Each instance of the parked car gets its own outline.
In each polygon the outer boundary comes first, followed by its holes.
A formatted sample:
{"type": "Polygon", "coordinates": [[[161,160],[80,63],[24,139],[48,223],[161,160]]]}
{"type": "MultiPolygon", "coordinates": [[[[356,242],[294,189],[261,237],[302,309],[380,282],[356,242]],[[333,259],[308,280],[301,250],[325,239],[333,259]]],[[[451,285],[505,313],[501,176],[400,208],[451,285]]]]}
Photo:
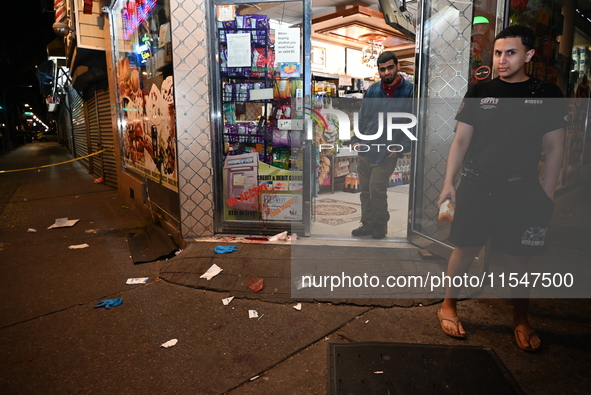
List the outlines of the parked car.
{"type": "Polygon", "coordinates": [[[37,134],[37,140],[41,142],[48,142],[46,141],[58,142],[58,136],[56,132],[52,132],[48,131],[49,132],[41,132],[37,134]]]}

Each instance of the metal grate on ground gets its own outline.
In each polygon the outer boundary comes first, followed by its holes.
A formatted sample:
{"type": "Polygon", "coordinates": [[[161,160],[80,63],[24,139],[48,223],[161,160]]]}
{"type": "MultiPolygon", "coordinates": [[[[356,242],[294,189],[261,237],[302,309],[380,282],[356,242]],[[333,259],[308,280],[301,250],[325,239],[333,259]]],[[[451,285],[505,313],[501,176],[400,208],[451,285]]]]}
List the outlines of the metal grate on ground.
{"type": "Polygon", "coordinates": [[[472,346],[455,346],[373,342],[371,343],[329,343],[329,374],[328,393],[334,395],[421,394],[429,395],[442,394],[498,395],[507,394],[523,394],[523,392],[492,349],[472,346]]]}

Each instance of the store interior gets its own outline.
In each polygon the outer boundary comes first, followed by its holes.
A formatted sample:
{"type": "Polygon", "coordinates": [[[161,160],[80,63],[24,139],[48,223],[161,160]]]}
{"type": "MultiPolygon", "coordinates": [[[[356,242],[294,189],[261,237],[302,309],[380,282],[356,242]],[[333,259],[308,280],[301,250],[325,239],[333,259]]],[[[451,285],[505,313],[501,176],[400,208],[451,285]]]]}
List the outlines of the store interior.
{"type": "MultiPolygon", "coordinates": [[[[404,32],[393,28],[386,22],[378,0],[374,0],[364,4],[354,3],[349,7],[322,10],[323,1],[313,2],[312,30],[312,76],[316,90],[330,96],[328,106],[351,113],[357,110],[364,90],[378,78],[375,63],[377,56],[384,50],[394,51],[398,58],[399,74],[414,82],[415,45],[413,32],[404,32]]],[[[339,239],[352,239],[351,231],[360,225],[361,207],[355,174],[356,155],[344,149],[335,153],[329,151],[327,156],[332,166],[326,179],[319,177],[320,188],[313,202],[311,230],[312,236],[339,239]]],[[[389,183],[388,192],[388,209],[390,216],[386,241],[405,239],[407,234],[410,172],[410,153],[399,160],[389,183]]],[[[417,1],[406,2],[408,14],[416,14],[417,1]]],[[[320,137],[318,144],[333,143],[320,137]]],[[[326,160],[324,155],[320,155],[319,162],[326,160]]]]}
{"type": "MultiPolygon", "coordinates": [[[[399,0],[368,0],[345,5],[339,0],[312,0],[311,63],[313,105],[318,109],[337,109],[351,114],[358,109],[365,89],[377,79],[375,60],[383,50],[391,50],[398,55],[400,75],[414,82],[416,45],[412,31],[390,26],[382,11],[387,4],[401,6],[399,0]]],[[[570,3],[576,7],[575,21],[562,20],[562,2],[510,2],[509,22],[533,25],[540,39],[538,50],[540,54],[529,73],[558,84],[569,97],[575,96],[582,85],[582,77],[589,74],[591,0],[577,0],[570,3]],[[575,29],[570,32],[568,40],[572,40],[572,58],[566,57],[558,50],[567,38],[560,36],[568,23],[574,23],[575,29]]],[[[358,227],[361,214],[358,187],[355,178],[356,154],[340,148],[347,144],[320,130],[314,134],[315,145],[332,144],[336,149],[322,151],[316,156],[311,207],[311,236],[351,240],[351,231],[358,227]]],[[[409,214],[409,192],[411,188],[411,155],[407,154],[399,162],[391,178],[388,190],[388,205],[391,216],[385,241],[399,241],[406,238],[409,214]]],[[[490,68],[484,79],[478,71],[491,62],[490,54],[480,50],[479,46],[489,47],[494,37],[493,21],[497,18],[497,2],[478,2],[474,9],[473,50],[470,62],[472,83],[492,78],[490,68]],[[488,25],[488,36],[484,36],[484,25],[478,26],[476,17],[483,17],[488,25]]],[[[302,26],[302,1],[285,3],[260,3],[239,5],[236,10],[242,15],[256,14],[268,17],[271,29],[302,26]]],[[[585,145],[585,130],[570,134],[567,144],[569,162],[564,166],[572,177],[562,181],[564,188],[574,183],[581,172],[583,152],[585,145]]],[[[406,15],[416,16],[418,2],[414,0],[404,2],[406,15]]]]}
{"type": "MultiPolygon", "coordinates": [[[[323,109],[341,110],[353,120],[353,113],[358,111],[364,91],[378,79],[375,63],[378,55],[385,50],[395,51],[399,60],[399,72],[405,78],[413,82],[414,73],[415,43],[410,31],[405,34],[389,26],[380,10],[379,1],[355,2],[350,5],[331,0],[312,1],[311,44],[312,106],[318,113],[323,109]]],[[[351,231],[360,225],[361,208],[356,170],[357,153],[351,152],[346,148],[348,141],[337,138],[334,131],[338,129],[338,122],[328,115],[319,128],[314,124],[314,146],[329,145],[335,148],[316,152],[313,167],[310,236],[322,238],[351,239],[351,231]]],[[[390,219],[387,239],[395,240],[406,237],[408,210],[410,170],[410,154],[400,158],[390,181],[388,190],[390,219]]],[[[242,15],[267,15],[272,30],[297,26],[302,22],[302,2],[290,2],[286,3],[260,3],[237,6],[236,13],[242,15]]],[[[281,168],[280,148],[273,146],[270,155],[262,155],[259,147],[245,152],[239,133],[226,126],[226,154],[248,155],[252,151],[259,153],[259,160],[281,168]]],[[[229,78],[225,86],[240,87],[241,70],[233,68],[223,70],[222,78],[229,78]]],[[[297,156],[298,148],[292,145],[290,166],[283,169],[295,171],[301,170],[297,156]]],[[[276,88],[274,107],[279,107],[285,90],[290,89],[275,82],[276,88]]],[[[265,149],[263,140],[251,133],[248,141],[265,149]]],[[[246,217],[231,217],[240,210],[226,210],[226,219],[241,220],[246,217]]],[[[412,11],[416,12],[417,1],[407,2],[409,17],[412,11]]],[[[243,111],[246,119],[254,118],[246,105],[243,111]]],[[[239,105],[227,103],[232,106],[232,114],[242,111],[239,105]]],[[[240,122],[240,114],[236,120],[231,114],[227,119],[232,118],[226,125],[240,122]]],[[[231,206],[248,210],[246,202],[231,206]]],[[[220,35],[224,37],[226,26],[220,25],[220,35]]],[[[290,81],[293,94],[295,80],[290,81]]],[[[262,118],[269,113],[263,108],[262,118]]]]}

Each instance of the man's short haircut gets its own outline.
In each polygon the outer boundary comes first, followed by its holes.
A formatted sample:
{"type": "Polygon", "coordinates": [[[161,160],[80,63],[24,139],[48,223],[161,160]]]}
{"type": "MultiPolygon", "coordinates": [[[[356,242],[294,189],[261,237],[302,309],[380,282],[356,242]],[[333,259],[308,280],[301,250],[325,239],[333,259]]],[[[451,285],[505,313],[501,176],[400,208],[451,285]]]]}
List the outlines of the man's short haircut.
{"type": "Polygon", "coordinates": [[[398,59],[395,53],[390,51],[383,51],[379,56],[376,63],[378,65],[381,63],[385,63],[393,59],[394,63],[394,64],[398,65],[398,59]]]}
{"type": "Polygon", "coordinates": [[[497,39],[512,38],[521,38],[522,43],[528,51],[534,48],[535,36],[533,30],[526,26],[522,25],[513,25],[515,26],[510,26],[502,30],[495,38],[495,43],[497,39]]]}

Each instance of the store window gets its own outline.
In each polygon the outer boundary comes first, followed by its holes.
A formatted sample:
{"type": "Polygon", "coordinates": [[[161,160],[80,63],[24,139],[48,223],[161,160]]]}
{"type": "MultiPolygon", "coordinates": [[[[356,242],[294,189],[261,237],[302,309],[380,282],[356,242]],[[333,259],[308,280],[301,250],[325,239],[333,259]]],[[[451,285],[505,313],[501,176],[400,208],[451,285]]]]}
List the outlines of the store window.
{"type": "Polygon", "coordinates": [[[580,184],[583,179],[584,167],[590,164],[589,154],[585,155],[585,145],[589,151],[589,132],[588,121],[590,113],[589,98],[591,90],[589,83],[591,54],[589,37],[591,32],[590,14],[582,1],[561,2],[511,1],[509,25],[522,24],[531,27],[536,35],[536,52],[531,62],[527,64],[527,73],[541,79],[558,85],[568,99],[569,111],[569,123],[566,130],[562,169],[558,180],[557,189],[563,189],[580,184]]]}
{"type": "Polygon", "coordinates": [[[178,179],[173,80],[172,54],[169,0],[120,0],[114,7],[116,75],[121,151],[122,162],[126,169],[135,172],[172,190],[178,190],[178,179]]]}
{"type": "Polygon", "coordinates": [[[287,230],[303,220],[303,180],[304,86],[303,41],[301,28],[292,26],[301,22],[302,2],[278,2],[238,5],[215,5],[216,42],[219,68],[212,71],[220,77],[213,88],[220,100],[212,104],[220,109],[221,115],[217,122],[215,139],[219,148],[218,189],[222,198],[220,218],[221,230],[235,230],[244,226],[287,230]],[[297,20],[289,19],[289,9],[297,10],[297,20]]]}

